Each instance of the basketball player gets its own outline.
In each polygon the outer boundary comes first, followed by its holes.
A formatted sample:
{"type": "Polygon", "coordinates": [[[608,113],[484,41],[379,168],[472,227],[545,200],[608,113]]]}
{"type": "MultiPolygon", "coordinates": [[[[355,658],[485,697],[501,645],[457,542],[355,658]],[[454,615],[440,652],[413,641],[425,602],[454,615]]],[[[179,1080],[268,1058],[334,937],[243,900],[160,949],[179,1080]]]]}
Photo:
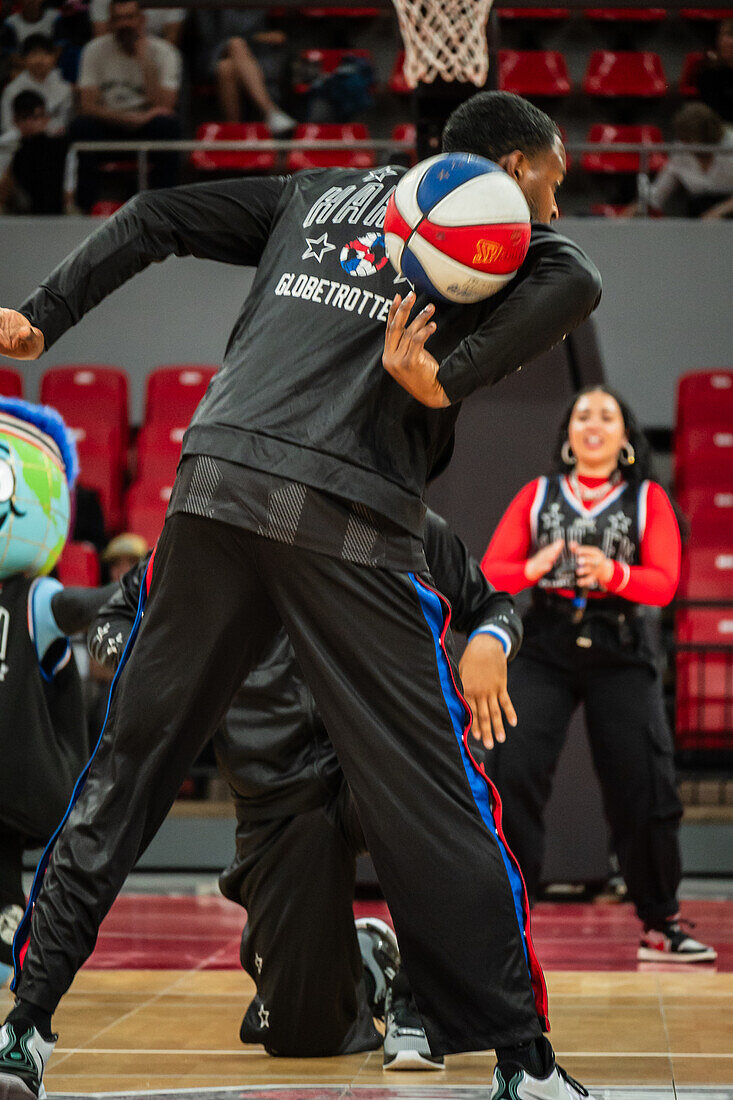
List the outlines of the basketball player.
{"type": "MultiPolygon", "coordinates": [[[[341,249],[378,228],[401,168],[318,170],[287,178],[240,179],[140,194],[90,236],[18,310],[0,311],[0,354],[35,359],[96,304],[150,263],[185,254],[258,268],[232,332],[224,359],[188,430],[136,643],[117,680],[109,721],[78,799],[59,835],[36,906],[15,1007],[4,1026],[0,1073],[7,1100],[38,1095],[44,1065],[52,1050],[51,1014],[93,946],[100,919],[169,809],[192,760],[219,724],[237,688],[285,627],[344,771],[391,914],[432,1055],[495,1047],[498,1060],[491,1096],[552,1097],[584,1095],[557,1066],[548,1040],[546,986],[528,933],[526,894],[518,867],[501,837],[498,796],[472,759],[468,737],[471,715],[459,688],[446,602],[436,593],[423,556],[425,478],[448,456],[461,401],[480,386],[495,383],[559,341],[587,317],[601,297],[599,273],[578,247],[550,228],[565,164],[561,138],[551,118],[520,98],[503,93],[479,93],[452,114],[443,137],[446,150],[478,153],[499,163],[521,186],[536,222],[526,261],[504,291],[474,306],[423,306],[411,322],[414,294],[391,301],[396,277],[385,262],[356,282],[340,264],[341,249]]],[[[30,909],[15,942],[28,932],[30,909]]]]}
{"type": "MultiPolygon", "coordinates": [[[[236,859],[220,878],[222,893],[248,910],[240,959],[257,986],[257,995],[246,1012],[241,1028],[242,1041],[262,1043],[269,1052],[291,1056],[321,1056],[375,1049],[383,1044],[372,1017],[385,1015],[384,1064],[387,1069],[441,1068],[444,1059],[432,1056],[404,974],[389,982],[400,962],[392,932],[384,923],[363,918],[355,927],[352,913],[356,856],[365,850],[363,835],[344,777],[312,696],[303,680],[286,633],[280,631],[268,653],[240,688],[213,742],[217,762],[234,795],[238,822],[236,859]],[[366,988],[360,988],[362,950],[366,988]]],[[[488,736],[504,740],[500,706],[512,724],[516,718],[505,690],[508,660],[515,655],[521,641],[521,622],[508,595],[494,591],[461,541],[437,514],[427,511],[425,533],[425,556],[438,588],[450,600],[456,629],[470,636],[460,669],[467,695],[489,708],[488,736]]],[[[101,609],[88,634],[92,658],[114,673],[134,622],[147,569],[147,558],[125,575],[111,600],[101,609]]]]}

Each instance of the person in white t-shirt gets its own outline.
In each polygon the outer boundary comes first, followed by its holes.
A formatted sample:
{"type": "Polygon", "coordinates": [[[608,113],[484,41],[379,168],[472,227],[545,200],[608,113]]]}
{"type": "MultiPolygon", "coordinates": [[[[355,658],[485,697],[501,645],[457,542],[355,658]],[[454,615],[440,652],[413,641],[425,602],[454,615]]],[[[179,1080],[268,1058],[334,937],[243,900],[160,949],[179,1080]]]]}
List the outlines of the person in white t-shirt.
{"type": "Polygon", "coordinates": [[[22,46],[23,71],[5,87],[0,98],[0,131],[6,134],[13,124],[13,102],[20,92],[29,90],[39,93],[44,103],[48,123],[46,132],[53,137],[66,131],[72,111],[72,88],[63,78],[56,67],[57,50],[50,38],[40,34],[33,34],[26,38],[22,46]]]}
{"type": "MultiPolygon", "coordinates": [[[[181,35],[185,14],[185,9],[179,8],[146,8],[142,9],[145,19],[145,28],[148,34],[165,39],[177,48],[180,44],[181,35]]],[[[90,0],[89,11],[94,33],[97,37],[109,32],[110,0],[90,0]]]]}
{"type": "MultiPolygon", "coordinates": [[[[168,140],[180,137],[180,124],[176,111],[181,79],[181,54],[168,42],[144,33],[144,17],[137,0],[110,0],[110,33],[97,38],[85,46],[82,55],[78,85],[80,114],[70,128],[70,141],[129,140],[133,138],[148,140],[168,140]]],[[[79,157],[77,202],[82,211],[89,211],[96,200],[98,188],[98,154],[84,154],[79,157]]],[[[150,187],[164,187],[176,185],[179,167],[177,154],[158,154],[150,155],[150,187]]]]}
{"type": "Polygon", "coordinates": [[[44,8],[44,0],[21,0],[18,11],[8,16],[0,25],[0,38],[3,50],[9,55],[6,76],[13,79],[22,69],[22,47],[26,38],[33,34],[41,34],[52,39],[59,14],[57,8],[44,8]]]}

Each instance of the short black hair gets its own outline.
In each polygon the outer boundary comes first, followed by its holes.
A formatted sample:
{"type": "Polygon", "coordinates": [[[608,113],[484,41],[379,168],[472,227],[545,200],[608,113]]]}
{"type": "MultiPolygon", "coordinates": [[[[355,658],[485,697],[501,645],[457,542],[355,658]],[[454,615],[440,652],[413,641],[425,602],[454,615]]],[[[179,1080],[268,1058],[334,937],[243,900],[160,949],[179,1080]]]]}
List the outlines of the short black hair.
{"type": "Polygon", "coordinates": [[[30,89],[22,91],[15,96],[12,102],[12,110],[13,118],[18,121],[24,121],[33,117],[39,107],[45,111],[47,107],[42,96],[38,93],[30,89]]]}
{"type": "Polygon", "coordinates": [[[22,45],[21,53],[23,57],[27,57],[31,53],[38,50],[41,50],[47,53],[55,53],[55,47],[51,38],[45,35],[37,33],[34,33],[27,36],[22,45]]]}
{"type": "Polygon", "coordinates": [[[496,162],[516,149],[529,156],[550,150],[560,135],[559,127],[546,113],[516,94],[498,91],[478,92],[464,102],[449,116],[442,135],[442,147],[445,152],[461,152],[475,154],[496,162]]]}

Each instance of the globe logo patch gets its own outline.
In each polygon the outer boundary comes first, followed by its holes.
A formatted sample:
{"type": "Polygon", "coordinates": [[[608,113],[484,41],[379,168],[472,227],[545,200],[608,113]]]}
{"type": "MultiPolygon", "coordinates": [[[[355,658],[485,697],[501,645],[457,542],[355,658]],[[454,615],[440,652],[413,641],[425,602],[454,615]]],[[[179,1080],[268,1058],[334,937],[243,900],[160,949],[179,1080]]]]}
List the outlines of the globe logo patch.
{"type": "Polygon", "coordinates": [[[373,232],[364,235],[351,241],[342,248],[339,259],[342,267],[350,276],[364,277],[375,274],[385,266],[388,260],[386,252],[385,239],[382,233],[373,232]]]}

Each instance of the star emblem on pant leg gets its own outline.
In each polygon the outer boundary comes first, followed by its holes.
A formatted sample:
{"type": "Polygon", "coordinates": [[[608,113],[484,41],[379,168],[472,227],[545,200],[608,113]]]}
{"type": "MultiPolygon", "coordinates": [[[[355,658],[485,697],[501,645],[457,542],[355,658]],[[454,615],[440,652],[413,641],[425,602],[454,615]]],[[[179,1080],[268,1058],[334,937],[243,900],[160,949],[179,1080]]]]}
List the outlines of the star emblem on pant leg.
{"type": "Polygon", "coordinates": [[[263,959],[257,952],[254,958],[254,962],[257,973],[261,975],[263,963],[263,959]]]}
{"type": "Polygon", "coordinates": [[[321,237],[314,239],[306,238],[307,247],[301,259],[314,258],[320,264],[323,258],[324,254],[336,249],[337,246],[329,242],[327,232],[324,232],[321,237]]]}
{"type": "Polygon", "coordinates": [[[378,169],[370,171],[363,179],[363,182],[371,182],[369,181],[383,182],[386,177],[399,174],[394,168],[388,167],[383,167],[378,169]]]}
{"type": "Polygon", "coordinates": [[[260,1026],[261,1029],[269,1029],[269,1010],[267,1010],[263,1004],[259,1009],[258,1014],[260,1026]]]}

